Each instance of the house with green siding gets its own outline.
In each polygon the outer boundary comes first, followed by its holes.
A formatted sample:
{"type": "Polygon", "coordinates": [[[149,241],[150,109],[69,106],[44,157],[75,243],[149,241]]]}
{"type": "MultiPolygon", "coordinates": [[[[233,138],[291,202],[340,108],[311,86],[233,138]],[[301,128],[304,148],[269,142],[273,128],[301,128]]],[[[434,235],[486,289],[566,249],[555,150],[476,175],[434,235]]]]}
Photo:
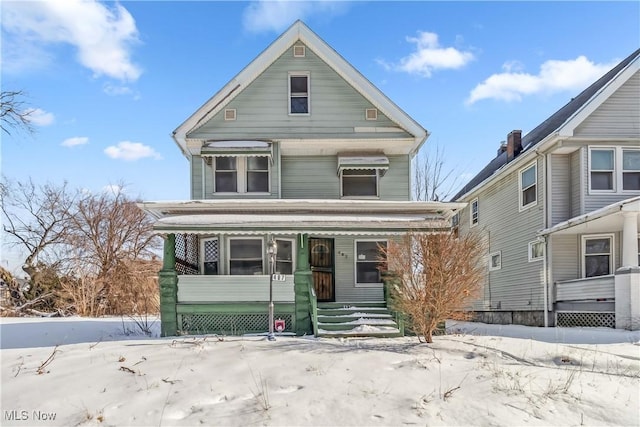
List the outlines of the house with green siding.
{"type": "Polygon", "coordinates": [[[598,326],[640,329],[640,270],[639,266],[640,188],[640,50],[637,50],[523,137],[518,129],[508,134],[506,143],[501,144],[496,157],[452,199],[469,203],[454,219],[460,233],[480,232],[488,244],[483,296],[475,303],[476,319],[489,323],[509,323],[544,326],[598,326]]]}
{"type": "Polygon", "coordinates": [[[217,333],[236,334],[262,332],[269,330],[268,304],[272,300],[278,329],[294,334],[398,336],[403,329],[386,307],[384,287],[384,260],[380,254],[387,242],[409,231],[434,232],[450,229],[450,219],[465,203],[420,202],[412,200],[411,176],[414,157],[429,135],[426,130],[398,107],[343,58],[300,21],[296,22],[174,131],[173,138],[190,165],[191,199],[183,201],[148,201],[139,205],[156,219],[155,230],[165,238],[163,268],[159,274],[162,335],[169,336],[184,333],[217,333]]]}

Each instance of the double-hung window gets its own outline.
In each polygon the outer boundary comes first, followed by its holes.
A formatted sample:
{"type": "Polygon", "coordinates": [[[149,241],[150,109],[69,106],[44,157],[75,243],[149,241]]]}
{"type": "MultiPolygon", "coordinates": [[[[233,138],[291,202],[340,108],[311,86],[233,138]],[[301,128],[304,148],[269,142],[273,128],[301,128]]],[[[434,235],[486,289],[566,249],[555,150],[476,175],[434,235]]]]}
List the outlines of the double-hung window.
{"type": "Polygon", "coordinates": [[[270,164],[269,157],[265,156],[217,156],[214,162],[214,192],[219,193],[268,193],[270,186],[270,173],[269,168],[270,164]]]}
{"type": "Polygon", "coordinates": [[[589,161],[590,169],[590,189],[593,191],[615,191],[615,148],[606,149],[592,149],[589,151],[590,157],[589,161]]]}
{"type": "Polygon", "coordinates": [[[382,283],[381,274],[381,269],[384,269],[386,264],[383,258],[387,245],[387,241],[355,241],[355,255],[356,266],[355,264],[356,285],[369,285],[382,283]]]}
{"type": "Polygon", "coordinates": [[[229,238],[229,275],[258,275],[263,274],[263,242],[261,238],[229,238]]]}
{"type": "Polygon", "coordinates": [[[583,236],[582,242],[583,256],[583,277],[593,277],[613,274],[613,235],[595,235],[593,236],[583,236]]]}
{"type": "Polygon", "coordinates": [[[289,73],[289,114],[294,115],[302,114],[307,115],[310,113],[310,102],[309,104],[310,96],[309,73],[306,72],[302,73],[289,73]]]}
{"type": "Polygon", "coordinates": [[[536,205],[537,197],[537,168],[535,163],[519,171],[519,186],[520,194],[519,198],[520,202],[520,210],[536,205]]]}
{"type": "Polygon", "coordinates": [[[472,227],[478,224],[479,218],[479,209],[478,198],[474,198],[471,203],[470,216],[470,221],[471,227],[472,227]]]}
{"type": "Polygon", "coordinates": [[[293,240],[285,239],[276,239],[277,247],[276,263],[276,267],[275,272],[279,274],[293,274],[294,269],[293,246],[293,240]]]}
{"type": "Polygon", "coordinates": [[[623,191],[634,191],[640,190],[640,150],[636,149],[622,149],[622,185],[623,191]]]}

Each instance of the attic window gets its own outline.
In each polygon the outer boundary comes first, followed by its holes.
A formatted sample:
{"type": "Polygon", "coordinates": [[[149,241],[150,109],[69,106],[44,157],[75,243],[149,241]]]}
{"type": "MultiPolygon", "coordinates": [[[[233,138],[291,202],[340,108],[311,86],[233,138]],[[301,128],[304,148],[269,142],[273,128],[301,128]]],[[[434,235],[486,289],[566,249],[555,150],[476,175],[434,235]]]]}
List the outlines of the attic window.
{"type": "Polygon", "coordinates": [[[236,120],[236,109],[225,109],[224,114],[224,120],[227,121],[232,121],[236,120]]]}
{"type": "Polygon", "coordinates": [[[378,116],[378,110],[374,108],[369,108],[371,109],[366,109],[366,115],[365,113],[366,120],[377,120],[378,116]]]}
{"type": "Polygon", "coordinates": [[[296,57],[305,57],[305,46],[303,45],[295,45],[293,48],[293,56],[296,57]]]}
{"type": "Polygon", "coordinates": [[[309,92],[309,73],[289,73],[289,114],[296,115],[308,115],[310,111],[309,106],[310,105],[309,100],[310,93],[309,92]]]}

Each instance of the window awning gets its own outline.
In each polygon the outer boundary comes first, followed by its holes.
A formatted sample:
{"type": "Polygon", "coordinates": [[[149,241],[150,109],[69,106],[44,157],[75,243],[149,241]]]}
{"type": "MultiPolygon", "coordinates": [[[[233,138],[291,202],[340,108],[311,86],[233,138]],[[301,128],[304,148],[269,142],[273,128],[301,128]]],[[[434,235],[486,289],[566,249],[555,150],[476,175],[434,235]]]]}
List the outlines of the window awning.
{"type": "Polygon", "coordinates": [[[205,157],[226,156],[265,156],[272,157],[272,146],[270,142],[260,141],[245,140],[237,141],[212,141],[205,144],[201,150],[201,155],[205,157]]]}
{"type": "Polygon", "coordinates": [[[338,156],[338,172],[339,174],[344,170],[382,169],[385,172],[389,167],[389,159],[385,156],[338,156]]]}

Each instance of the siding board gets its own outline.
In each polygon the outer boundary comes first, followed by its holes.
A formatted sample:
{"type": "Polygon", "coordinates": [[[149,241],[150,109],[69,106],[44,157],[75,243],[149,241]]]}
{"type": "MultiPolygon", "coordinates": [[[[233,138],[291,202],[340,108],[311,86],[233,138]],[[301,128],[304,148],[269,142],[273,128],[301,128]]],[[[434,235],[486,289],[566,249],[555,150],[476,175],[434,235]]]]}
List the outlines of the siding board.
{"type": "Polygon", "coordinates": [[[571,203],[572,199],[570,170],[570,157],[567,155],[550,155],[551,167],[551,202],[550,206],[551,210],[551,222],[550,227],[568,219],[571,217],[571,203]]]}

